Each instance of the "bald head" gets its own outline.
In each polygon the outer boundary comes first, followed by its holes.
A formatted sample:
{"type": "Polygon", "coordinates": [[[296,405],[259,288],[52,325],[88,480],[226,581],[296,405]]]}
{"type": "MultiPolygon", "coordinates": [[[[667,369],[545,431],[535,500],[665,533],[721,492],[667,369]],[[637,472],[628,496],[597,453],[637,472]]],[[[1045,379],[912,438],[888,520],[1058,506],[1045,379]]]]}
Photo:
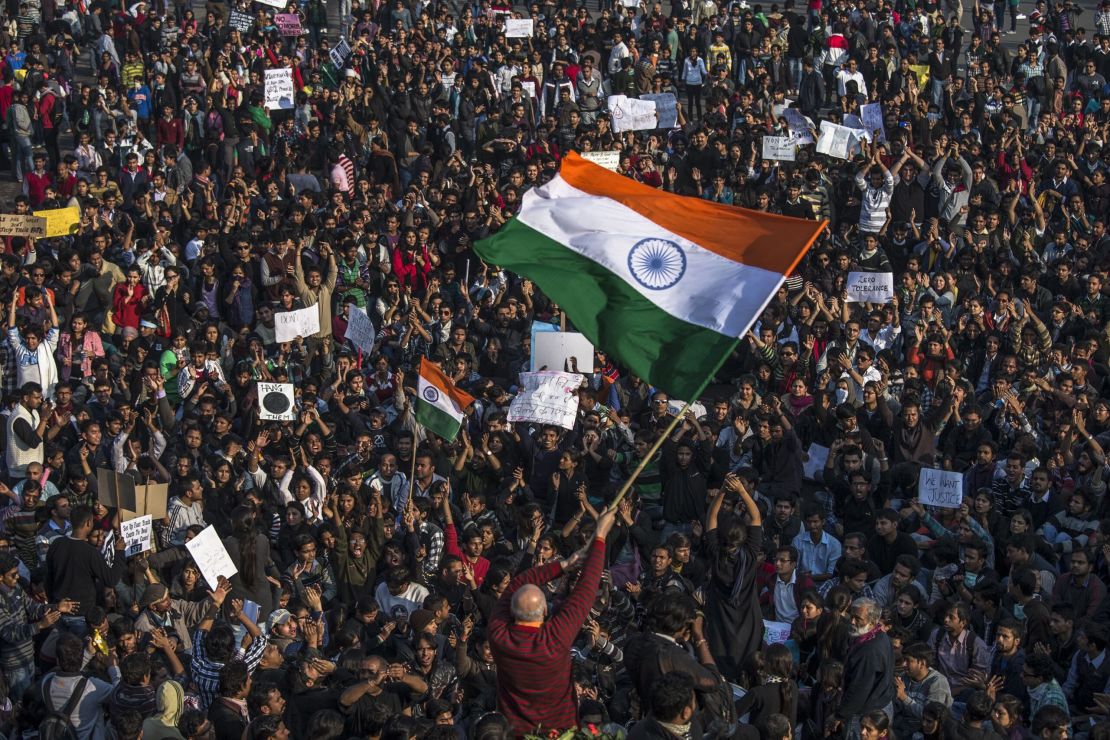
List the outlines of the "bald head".
{"type": "Polygon", "coordinates": [[[547,601],[544,593],[537,585],[527,584],[518,589],[512,596],[511,609],[514,619],[519,622],[542,622],[546,614],[547,601]]]}

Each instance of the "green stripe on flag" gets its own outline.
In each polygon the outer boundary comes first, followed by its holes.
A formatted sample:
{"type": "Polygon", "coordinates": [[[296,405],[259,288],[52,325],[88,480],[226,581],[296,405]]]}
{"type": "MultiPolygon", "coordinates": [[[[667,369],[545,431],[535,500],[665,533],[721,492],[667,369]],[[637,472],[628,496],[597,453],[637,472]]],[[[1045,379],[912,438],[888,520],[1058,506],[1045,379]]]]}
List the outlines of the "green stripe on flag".
{"type": "Polygon", "coordinates": [[[613,356],[647,382],[679,398],[692,401],[709,374],[717,369],[730,351],[736,339],[676,318],[658,307],[620,277],[595,262],[580,255],[513,218],[494,235],[475,244],[475,251],[488,263],[495,264],[532,280],[567,313],[576,328],[593,342],[596,347],[613,356]]]}
{"type": "Polygon", "coordinates": [[[418,398],[415,411],[415,416],[418,423],[433,433],[450,441],[454,440],[461,426],[460,422],[436,406],[418,398]]]}

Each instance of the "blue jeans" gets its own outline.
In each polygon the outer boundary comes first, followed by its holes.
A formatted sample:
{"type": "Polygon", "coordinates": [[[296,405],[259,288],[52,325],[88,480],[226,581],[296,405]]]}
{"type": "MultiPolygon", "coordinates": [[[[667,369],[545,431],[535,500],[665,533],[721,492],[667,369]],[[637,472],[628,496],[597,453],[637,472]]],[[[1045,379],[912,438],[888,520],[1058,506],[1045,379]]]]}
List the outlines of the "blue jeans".
{"type": "Polygon", "coordinates": [[[4,668],[4,674],[9,686],[9,697],[16,702],[20,701],[24,693],[34,682],[34,677],[35,671],[33,666],[10,668],[4,668]]]}
{"type": "Polygon", "coordinates": [[[18,180],[22,180],[25,174],[33,170],[32,155],[33,145],[30,137],[17,134],[13,134],[12,141],[12,149],[13,169],[15,176],[18,180]]]}
{"type": "Polygon", "coordinates": [[[803,58],[798,58],[788,57],[788,67],[790,78],[790,83],[791,89],[797,90],[800,85],[800,81],[803,71],[803,58]]]}

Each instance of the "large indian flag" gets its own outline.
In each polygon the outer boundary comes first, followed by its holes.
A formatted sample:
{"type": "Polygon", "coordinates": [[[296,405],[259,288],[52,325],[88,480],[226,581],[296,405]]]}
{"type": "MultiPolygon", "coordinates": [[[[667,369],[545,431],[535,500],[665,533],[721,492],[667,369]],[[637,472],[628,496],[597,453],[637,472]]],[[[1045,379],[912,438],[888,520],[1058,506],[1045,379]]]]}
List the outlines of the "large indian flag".
{"type": "Polygon", "coordinates": [[[420,373],[418,383],[418,394],[415,412],[417,422],[433,433],[448,440],[454,440],[461,426],[465,409],[475,400],[470,395],[456,388],[452,382],[436,365],[425,358],[421,358],[420,373]]]}
{"type": "Polygon", "coordinates": [[[734,342],[748,330],[823,228],[822,222],[764,214],[660,191],[607,170],[570,153],[563,161],[558,177],[524,195],[521,212],[491,237],[474,245],[481,258],[531,279],[565,310],[578,330],[649,383],[681,398],[692,398],[725,359],[734,342]]]}

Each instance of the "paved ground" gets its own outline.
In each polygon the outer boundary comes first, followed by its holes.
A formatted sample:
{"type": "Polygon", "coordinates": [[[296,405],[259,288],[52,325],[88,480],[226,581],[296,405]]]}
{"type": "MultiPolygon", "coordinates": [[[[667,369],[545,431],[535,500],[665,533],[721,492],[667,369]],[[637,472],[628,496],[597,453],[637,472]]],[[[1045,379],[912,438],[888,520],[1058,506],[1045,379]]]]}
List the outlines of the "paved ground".
{"type": "MultiPolygon", "coordinates": [[[[10,170],[0,174],[0,208],[9,209],[12,200],[20,191],[20,185],[14,179],[10,170]]],[[[1083,11],[1078,23],[1080,27],[1086,28],[1088,39],[1094,39],[1094,13],[1097,8],[1099,0],[1073,0],[1083,11]]],[[[1017,24],[1017,34],[1003,36],[1004,46],[1011,50],[1028,37],[1028,19],[1020,19],[1017,24]]],[[[78,80],[82,82],[91,81],[89,55],[85,53],[80,55],[78,69],[78,80]]],[[[327,0],[329,20],[329,27],[334,35],[339,26],[338,11],[339,3],[334,0],[327,0]]],[[[1022,0],[1020,11],[1028,16],[1036,7],[1032,0],[1022,0]]],[[[965,12],[962,20],[965,28],[969,28],[971,20],[971,3],[965,0],[965,12]]],[[[72,139],[68,134],[61,139],[62,150],[72,149],[72,139]]],[[[203,17],[204,7],[203,3],[193,3],[198,17],[203,17]]],[[[598,0],[586,0],[590,10],[596,12],[599,5],[598,0]]],[[[523,5],[517,1],[517,9],[523,9],[523,5]]],[[[1008,16],[1005,23],[1009,23],[1008,16]]]]}

